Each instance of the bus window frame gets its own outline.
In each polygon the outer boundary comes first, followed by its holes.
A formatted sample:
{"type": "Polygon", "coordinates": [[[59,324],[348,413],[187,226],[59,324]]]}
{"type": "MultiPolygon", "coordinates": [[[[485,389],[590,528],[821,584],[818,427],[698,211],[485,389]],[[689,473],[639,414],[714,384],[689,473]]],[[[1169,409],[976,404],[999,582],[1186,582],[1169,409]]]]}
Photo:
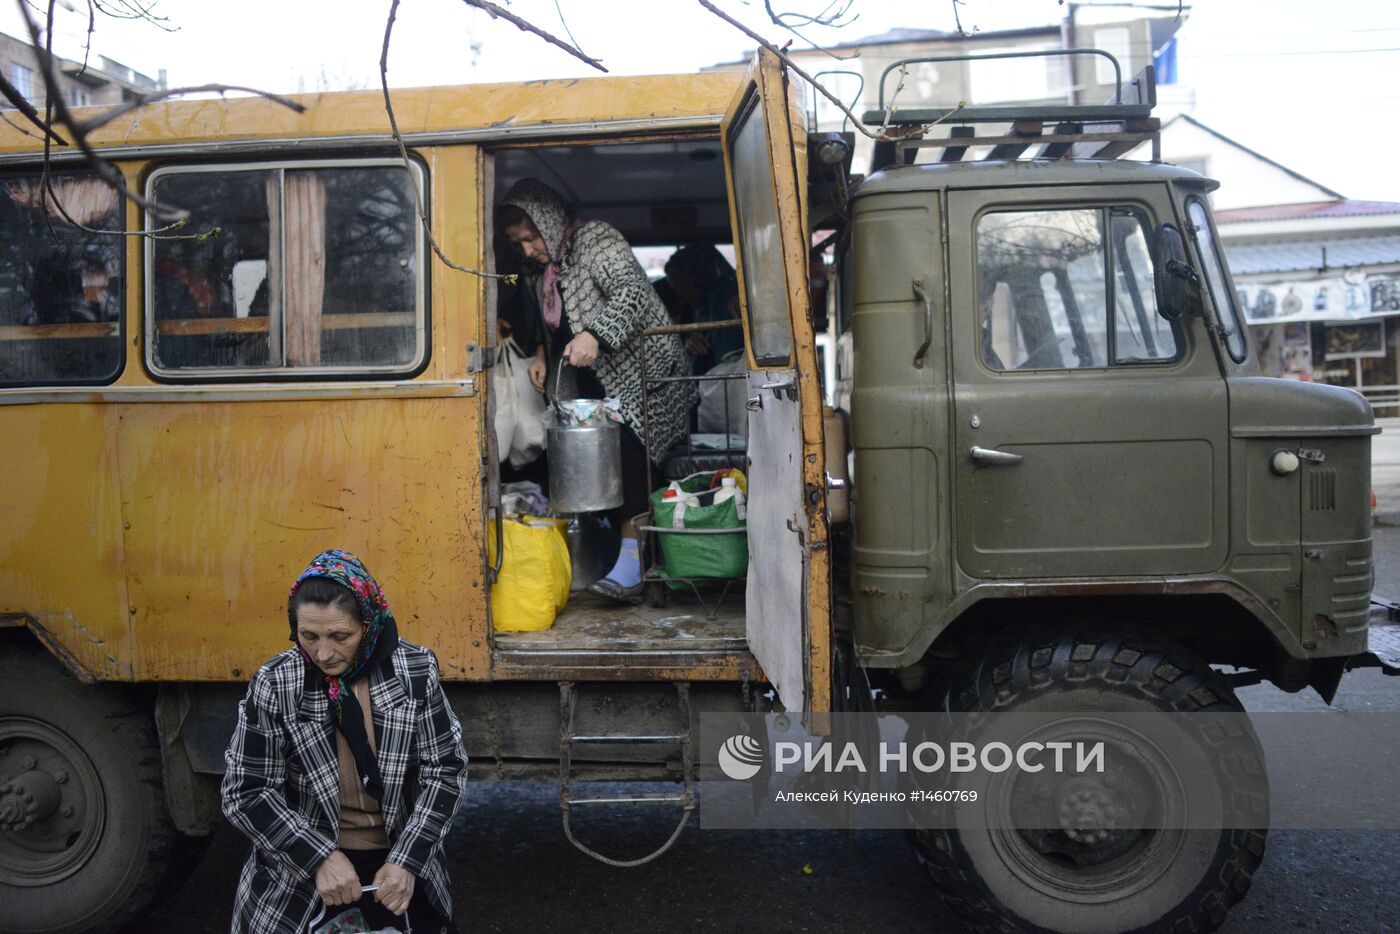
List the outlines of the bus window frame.
{"type": "MultiPolygon", "coordinates": [[[[114,321],[93,323],[115,325],[115,334],[96,338],[110,340],[115,335],[117,349],[117,364],[109,376],[87,378],[44,380],[18,380],[0,379],[0,389],[60,389],[72,387],[109,386],[120,380],[127,368],[127,304],[130,293],[129,268],[126,246],[122,245],[117,249],[119,294],[117,298],[118,315],[114,321]]],[[[42,166],[32,168],[20,165],[0,171],[0,185],[12,180],[31,178],[39,181],[45,172],[42,166]]],[[[116,194],[119,225],[105,235],[125,241],[128,229],[127,200],[116,194]]],[[[54,169],[52,176],[56,179],[90,174],[93,179],[100,179],[99,175],[81,166],[54,169]]]]}
{"type": "MultiPolygon", "coordinates": [[[[154,274],[156,241],[147,237],[142,254],[143,367],[154,380],[167,383],[324,382],[367,379],[410,380],[426,371],[432,356],[431,254],[420,215],[416,209],[412,215],[416,263],[415,292],[418,344],[414,358],[407,363],[390,366],[363,365],[166,368],[156,364],[156,334],[154,274]]],[[[392,156],[322,157],[253,160],[237,162],[188,163],[158,166],[147,174],[143,187],[146,199],[156,203],[154,188],[159,179],[172,175],[191,175],[215,173],[350,168],[405,168],[404,160],[392,156]]],[[[408,161],[409,172],[417,189],[419,202],[431,218],[431,178],[424,158],[414,151],[408,161]]],[[[165,224],[148,211],[144,217],[148,229],[157,229],[165,224]]]]}

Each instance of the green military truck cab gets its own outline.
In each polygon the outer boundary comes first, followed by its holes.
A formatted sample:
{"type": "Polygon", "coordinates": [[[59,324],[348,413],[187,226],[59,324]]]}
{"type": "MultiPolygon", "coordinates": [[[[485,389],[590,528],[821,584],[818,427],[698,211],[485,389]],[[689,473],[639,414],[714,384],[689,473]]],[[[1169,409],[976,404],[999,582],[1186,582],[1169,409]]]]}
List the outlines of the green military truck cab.
{"type": "MultiPolygon", "coordinates": [[[[1240,711],[1233,688],[1266,680],[1289,692],[1312,686],[1329,703],[1348,667],[1377,663],[1394,673],[1394,653],[1367,654],[1373,616],[1369,440],[1378,430],[1366,399],[1349,389],[1261,377],[1208,203],[1217,182],[1160,161],[1151,69],[1104,107],[1025,106],[866,114],[866,123],[902,129],[875,149],[882,167],[854,188],[849,207],[852,511],[848,561],[850,651],[889,709],[949,711],[1240,711]],[[1144,143],[1154,147],[1151,162],[1117,159],[1144,143]],[[958,123],[946,137],[928,124],[958,123]],[[1012,125],[978,136],[979,124],[1012,125]],[[911,158],[930,147],[937,161],[911,158]]],[[[1115,831],[1095,839],[1071,819],[1049,834],[934,828],[915,832],[916,849],[949,905],[979,931],[1213,930],[1243,895],[1263,855],[1264,829],[1115,831]]],[[[1234,751],[1253,780],[1234,790],[1266,813],[1268,794],[1261,749],[1250,735],[1234,751]]],[[[1064,802],[1063,815],[1090,798],[1111,810],[1116,791],[1103,787],[1064,802]]]]}
{"type": "Polygon", "coordinates": [[[997,627],[1070,615],[1137,622],[1191,647],[1207,661],[1256,669],[1286,690],[1312,683],[1329,700],[1343,669],[1337,661],[1366,651],[1371,582],[1368,438],[1377,431],[1367,402],[1351,390],[1260,377],[1205,200],[1214,183],[1165,163],[1068,160],[913,164],[873,174],[852,197],[855,374],[851,422],[857,484],[852,575],[855,646],[867,666],[907,668],[997,627]],[[1182,308],[1166,308],[1157,281],[1188,276],[1182,308]],[[1174,234],[1186,249],[1186,263],[1161,255],[1174,234]]]}

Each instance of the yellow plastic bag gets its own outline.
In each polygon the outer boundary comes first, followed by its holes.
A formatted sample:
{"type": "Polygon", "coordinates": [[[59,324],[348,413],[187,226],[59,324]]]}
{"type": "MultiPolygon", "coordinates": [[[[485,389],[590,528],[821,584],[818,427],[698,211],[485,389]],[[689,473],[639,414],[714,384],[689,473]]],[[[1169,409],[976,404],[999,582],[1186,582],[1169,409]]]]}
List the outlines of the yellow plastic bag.
{"type": "MultiPolygon", "coordinates": [[[[507,516],[503,522],[504,557],[498,579],[490,591],[494,628],[498,631],[535,631],[549,629],[568,599],[572,581],[572,569],[562,520],[531,517],[507,516]]],[[[494,566],[496,558],[495,530],[488,524],[488,558],[494,566]]]]}

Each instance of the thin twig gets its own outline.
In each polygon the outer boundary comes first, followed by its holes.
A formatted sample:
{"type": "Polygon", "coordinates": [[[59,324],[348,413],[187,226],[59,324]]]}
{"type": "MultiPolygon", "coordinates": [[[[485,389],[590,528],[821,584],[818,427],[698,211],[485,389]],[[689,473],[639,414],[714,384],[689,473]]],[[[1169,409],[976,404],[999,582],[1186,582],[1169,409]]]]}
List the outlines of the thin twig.
{"type": "Polygon", "coordinates": [[[581,45],[573,34],[564,16],[560,0],[554,0],[554,4],[561,23],[567,36],[575,49],[581,51],[581,45]]]}
{"type": "MultiPolygon", "coordinates": [[[[387,20],[380,61],[381,84],[385,106],[392,134],[405,168],[412,179],[412,169],[408,153],[400,131],[392,104],[387,75],[392,33],[400,0],[392,0],[387,20]]],[[[448,257],[438,243],[430,227],[426,210],[417,185],[411,184],[415,207],[423,231],[434,253],[440,261],[452,269],[480,277],[497,279],[512,285],[518,280],[518,276],[513,274],[506,275],[487,272],[458,264],[448,257]]]]}
{"type": "Polygon", "coordinates": [[[241,85],[208,84],[197,86],[187,86],[138,95],[131,99],[113,107],[94,118],[77,126],[84,133],[90,133],[130,112],[143,106],[177,96],[200,93],[218,93],[241,92],[261,97],[281,105],[297,113],[305,113],[306,106],[287,97],[241,85]]]}
{"type": "MultiPolygon", "coordinates": [[[[463,0],[467,5],[484,10],[493,17],[501,17],[523,31],[533,33],[600,71],[605,73],[609,71],[599,61],[590,57],[577,48],[569,44],[488,0],[463,0]]],[[[397,2],[393,5],[397,7],[397,2]]]]}
{"type": "MultiPolygon", "coordinates": [[[[959,35],[965,37],[971,35],[963,28],[960,17],[959,7],[965,4],[966,0],[951,0],[955,23],[956,28],[959,35]]],[[[973,29],[973,33],[979,32],[979,28],[974,24],[973,29]]]]}
{"type": "Polygon", "coordinates": [[[60,136],[47,124],[27,98],[10,83],[2,72],[0,72],[0,94],[7,100],[27,119],[54,141],[61,145],[68,145],[66,141],[60,136]]]}
{"type": "MultiPolygon", "coordinates": [[[[102,181],[117,192],[120,196],[163,220],[182,222],[189,212],[160,205],[131,191],[120,171],[96,152],[74,120],[60,91],[60,84],[54,69],[54,58],[49,43],[41,41],[38,26],[30,15],[24,0],[20,0],[19,6],[31,38],[31,46],[45,84],[49,125],[55,120],[69,131],[87,163],[102,181]]],[[[48,190],[47,180],[51,164],[51,140],[45,138],[43,177],[48,190]]],[[[54,0],[50,0],[49,13],[51,17],[54,0]]],[[[62,216],[71,221],[65,210],[62,216]]]]}
{"type": "Polygon", "coordinates": [[[819,25],[831,28],[842,28],[858,19],[858,15],[843,23],[837,22],[845,14],[854,0],[834,0],[816,16],[786,12],[779,13],[774,11],[771,0],[764,0],[765,9],[774,24],[788,31],[811,46],[834,60],[847,61],[859,57],[858,51],[846,56],[839,55],[813,41],[799,31],[797,27],[787,22],[788,18],[801,19],[803,27],[810,25],[819,25]],[[845,5],[832,16],[826,17],[827,11],[842,1],[845,5]]]}
{"type": "Polygon", "coordinates": [[[153,12],[154,3],[145,5],[127,0],[115,0],[116,8],[112,6],[110,1],[104,5],[103,0],[91,0],[100,12],[115,19],[138,20],[143,20],[154,26],[167,32],[178,32],[179,28],[169,24],[169,17],[159,16],[153,12]]]}
{"type": "MultiPolygon", "coordinates": [[[[791,70],[810,84],[851,120],[856,129],[869,138],[875,140],[904,137],[913,134],[910,130],[893,135],[883,127],[875,133],[866,128],[861,120],[837,97],[796,64],[783,50],[719,9],[707,0],[696,0],[700,5],[742,32],[761,46],[774,54],[791,70]]],[[[924,130],[944,121],[962,109],[966,105],[961,101],[957,107],[934,122],[923,125],[924,130]]],[[[888,108],[886,115],[887,123],[892,108],[888,108]]]]}
{"type": "Polygon", "coordinates": [[[81,66],[75,77],[79,77],[86,73],[90,59],[93,36],[95,32],[96,12],[94,0],[87,0],[88,24],[84,42],[84,54],[81,66]]]}
{"type": "Polygon", "coordinates": [[[30,130],[14,122],[6,115],[4,111],[0,111],[0,119],[17,131],[24,135],[34,139],[41,139],[44,138],[30,131],[30,130]]]}
{"type": "MultiPolygon", "coordinates": [[[[54,0],[47,5],[47,39],[42,39],[38,25],[30,14],[26,0],[19,0],[18,4],[30,36],[30,44],[45,86],[47,118],[40,125],[51,135],[45,139],[42,182],[44,198],[53,195],[53,202],[65,220],[89,232],[123,235],[157,236],[184,227],[189,211],[165,206],[146,198],[131,190],[121,172],[94,149],[88,138],[89,131],[152,100],[171,96],[173,92],[165,91],[143,96],[137,100],[120,105],[84,124],[76,121],[62,93],[51,45],[54,0]],[[51,129],[55,124],[67,130],[89,166],[103,182],[124,198],[158,219],[171,222],[164,227],[134,231],[101,231],[85,227],[74,220],[57,198],[49,179],[53,141],[69,145],[51,129]]],[[[304,111],[304,106],[284,98],[251,89],[236,88],[267,97],[298,112],[304,111]]],[[[123,6],[138,11],[127,18],[150,17],[149,10],[139,6],[132,7],[128,0],[118,0],[123,6]]],[[[180,235],[200,239],[217,233],[217,228],[200,234],[180,235]]],[[[218,86],[209,86],[208,90],[216,90],[218,86]]]]}

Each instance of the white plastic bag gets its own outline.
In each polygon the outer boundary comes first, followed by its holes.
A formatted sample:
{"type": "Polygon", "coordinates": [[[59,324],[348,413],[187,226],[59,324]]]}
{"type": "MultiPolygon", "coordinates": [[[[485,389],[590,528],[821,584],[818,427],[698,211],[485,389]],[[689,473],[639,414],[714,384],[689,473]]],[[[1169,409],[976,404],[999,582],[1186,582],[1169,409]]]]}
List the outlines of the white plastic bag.
{"type": "Polygon", "coordinates": [[[545,448],[547,436],[540,417],[546,408],[542,395],[533,388],[528,375],[529,361],[511,338],[502,341],[492,377],[492,385],[496,395],[495,428],[499,455],[507,459],[512,466],[521,467],[536,460],[545,448]]]}
{"type": "MultiPolygon", "coordinates": [[[[700,379],[699,384],[700,399],[697,417],[697,430],[701,433],[728,433],[743,437],[747,436],[747,381],[740,379],[700,379]],[[726,408],[728,412],[728,423],[726,426],[726,408]]],[[[746,374],[746,362],[743,350],[733,352],[707,372],[704,376],[727,376],[737,374],[746,374]]]]}

